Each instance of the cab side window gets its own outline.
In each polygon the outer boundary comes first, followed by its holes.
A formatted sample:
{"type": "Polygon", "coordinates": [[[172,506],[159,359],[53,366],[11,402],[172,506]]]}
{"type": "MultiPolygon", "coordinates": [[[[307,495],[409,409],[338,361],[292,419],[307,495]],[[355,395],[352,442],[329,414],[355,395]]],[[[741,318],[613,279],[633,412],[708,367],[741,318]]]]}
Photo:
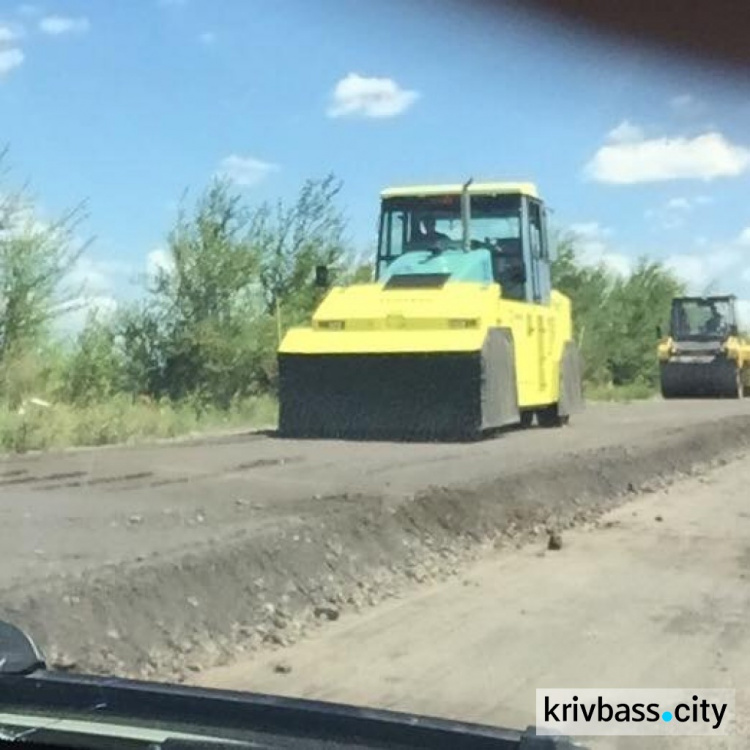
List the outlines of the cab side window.
{"type": "Polygon", "coordinates": [[[538,303],[545,304],[549,303],[551,288],[551,279],[546,230],[546,217],[539,203],[530,200],[529,204],[529,236],[531,272],[531,283],[530,287],[531,301],[538,303]]]}
{"type": "Polygon", "coordinates": [[[541,214],[539,205],[535,203],[530,203],[530,242],[531,254],[533,259],[541,259],[543,255],[541,214]]]}
{"type": "Polygon", "coordinates": [[[393,210],[384,213],[381,218],[380,243],[378,254],[377,279],[382,275],[390,263],[402,254],[407,243],[409,223],[409,214],[403,210],[393,210]]]}

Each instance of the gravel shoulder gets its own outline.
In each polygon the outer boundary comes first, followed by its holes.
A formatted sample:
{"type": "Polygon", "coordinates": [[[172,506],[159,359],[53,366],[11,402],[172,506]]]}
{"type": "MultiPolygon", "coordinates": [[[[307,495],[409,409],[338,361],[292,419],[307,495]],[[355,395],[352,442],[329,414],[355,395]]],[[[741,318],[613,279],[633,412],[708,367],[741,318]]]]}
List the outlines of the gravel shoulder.
{"type": "Polygon", "coordinates": [[[315,499],[361,495],[382,497],[396,502],[432,487],[462,488],[492,481],[503,475],[567,460],[576,461],[581,454],[608,448],[635,450],[680,436],[690,429],[699,440],[702,426],[721,420],[750,419],[750,400],[740,403],[728,401],[654,402],[591,405],[568,429],[513,431],[476,444],[409,444],[280,440],[257,432],[150,446],[96,449],[0,457],[0,588],[61,573],[78,574],[88,570],[191,549],[196,545],[236,534],[261,532],[307,511],[315,499]]]}
{"type": "Polygon", "coordinates": [[[340,620],[301,643],[276,652],[265,652],[198,676],[195,681],[205,686],[257,691],[366,705],[521,728],[534,723],[534,692],[537,687],[668,687],[735,688],[739,717],[736,736],[724,740],[645,738],[584,739],[591,747],[644,748],[748,747],[750,698],[750,519],[747,488],[750,483],[750,453],[737,462],[637,498],[603,515],[598,522],[564,532],[562,549],[550,552],[542,540],[522,547],[492,552],[454,580],[410,590],[404,597],[340,620]]]}

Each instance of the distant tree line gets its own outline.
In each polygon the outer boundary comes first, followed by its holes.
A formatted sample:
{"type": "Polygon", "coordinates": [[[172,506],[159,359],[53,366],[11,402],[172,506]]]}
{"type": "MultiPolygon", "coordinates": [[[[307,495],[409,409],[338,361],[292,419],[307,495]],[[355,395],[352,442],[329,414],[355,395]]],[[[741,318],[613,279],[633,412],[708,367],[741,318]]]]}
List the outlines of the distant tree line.
{"type": "Polygon", "coordinates": [[[684,283],[670,270],[660,263],[642,257],[629,274],[619,274],[603,262],[595,265],[581,263],[577,252],[575,235],[568,234],[561,237],[552,270],[553,286],[571,298],[573,304],[575,337],[581,349],[585,364],[584,378],[589,384],[621,386],[636,384],[655,387],[658,381],[658,371],[655,353],[657,341],[656,331],[658,326],[665,327],[668,321],[672,297],[685,293],[684,283]]]}

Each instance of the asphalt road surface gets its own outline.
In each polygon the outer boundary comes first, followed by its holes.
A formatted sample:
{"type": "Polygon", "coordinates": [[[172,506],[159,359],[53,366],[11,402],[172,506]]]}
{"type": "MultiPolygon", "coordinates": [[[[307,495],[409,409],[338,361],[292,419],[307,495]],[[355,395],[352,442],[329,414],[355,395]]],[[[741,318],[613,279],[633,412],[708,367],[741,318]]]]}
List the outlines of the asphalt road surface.
{"type": "Polygon", "coordinates": [[[646,402],[628,405],[592,405],[566,429],[513,431],[476,444],[409,444],[321,441],[286,441],[266,435],[249,434],[155,446],[77,450],[50,454],[0,457],[0,588],[61,573],[73,573],[186,548],[244,530],[261,530],[280,522],[313,498],[352,493],[404,496],[430,486],[465,486],[565,456],[612,445],[635,446],[648,441],[658,441],[688,427],[700,435],[701,424],[750,411],[749,401],[646,402]]]}
{"type": "MultiPolygon", "coordinates": [[[[497,551],[453,581],[414,589],[406,597],[340,619],[298,644],[204,673],[194,679],[203,685],[341,701],[521,728],[534,723],[534,692],[537,687],[670,687],[733,688],[737,690],[738,718],[734,736],[724,739],[584,738],[589,747],[647,748],[750,747],[747,718],[750,694],[750,456],[705,475],[681,481],[671,488],[639,497],[615,509],[596,524],[565,533],[563,549],[549,552],[540,542],[517,550],[497,551]]],[[[642,429],[666,429],[676,415],[665,404],[652,404],[635,407],[594,410],[579,425],[576,441],[590,440],[607,425],[621,437],[642,429]]],[[[671,406],[683,420],[696,417],[703,405],[692,410],[671,406]]],[[[562,441],[561,434],[545,436],[544,450],[562,441]]],[[[719,403],[710,408],[719,412],[729,407],[719,403]]]]}

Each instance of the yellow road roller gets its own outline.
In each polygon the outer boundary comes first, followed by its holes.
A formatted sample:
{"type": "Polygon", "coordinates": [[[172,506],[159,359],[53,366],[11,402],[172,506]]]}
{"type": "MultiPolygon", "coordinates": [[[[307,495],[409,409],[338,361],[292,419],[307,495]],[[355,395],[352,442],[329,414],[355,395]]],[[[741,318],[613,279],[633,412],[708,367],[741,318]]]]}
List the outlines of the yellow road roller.
{"type": "MultiPolygon", "coordinates": [[[[279,346],[279,434],[291,437],[450,440],[470,440],[509,425],[559,426],[567,423],[571,415],[583,409],[582,362],[572,335],[571,301],[551,287],[551,251],[545,207],[532,183],[467,183],[390,188],[381,193],[379,240],[373,283],[329,287],[309,326],[289,329],[279,346]]],[[[327,285],[327,268],[318,268],[317,283],[327,285]]]]}
{"type": "Polygon", "coordinates": [[[672,300],[669,332],[665,338],[660,330],[656,330],[659,337],[658,352],[662,396],[667,399],[696,397],[741,398],[750,390],[750,341],[740,333],[734,294],[700,297],[677,297],[672,300]]]}

